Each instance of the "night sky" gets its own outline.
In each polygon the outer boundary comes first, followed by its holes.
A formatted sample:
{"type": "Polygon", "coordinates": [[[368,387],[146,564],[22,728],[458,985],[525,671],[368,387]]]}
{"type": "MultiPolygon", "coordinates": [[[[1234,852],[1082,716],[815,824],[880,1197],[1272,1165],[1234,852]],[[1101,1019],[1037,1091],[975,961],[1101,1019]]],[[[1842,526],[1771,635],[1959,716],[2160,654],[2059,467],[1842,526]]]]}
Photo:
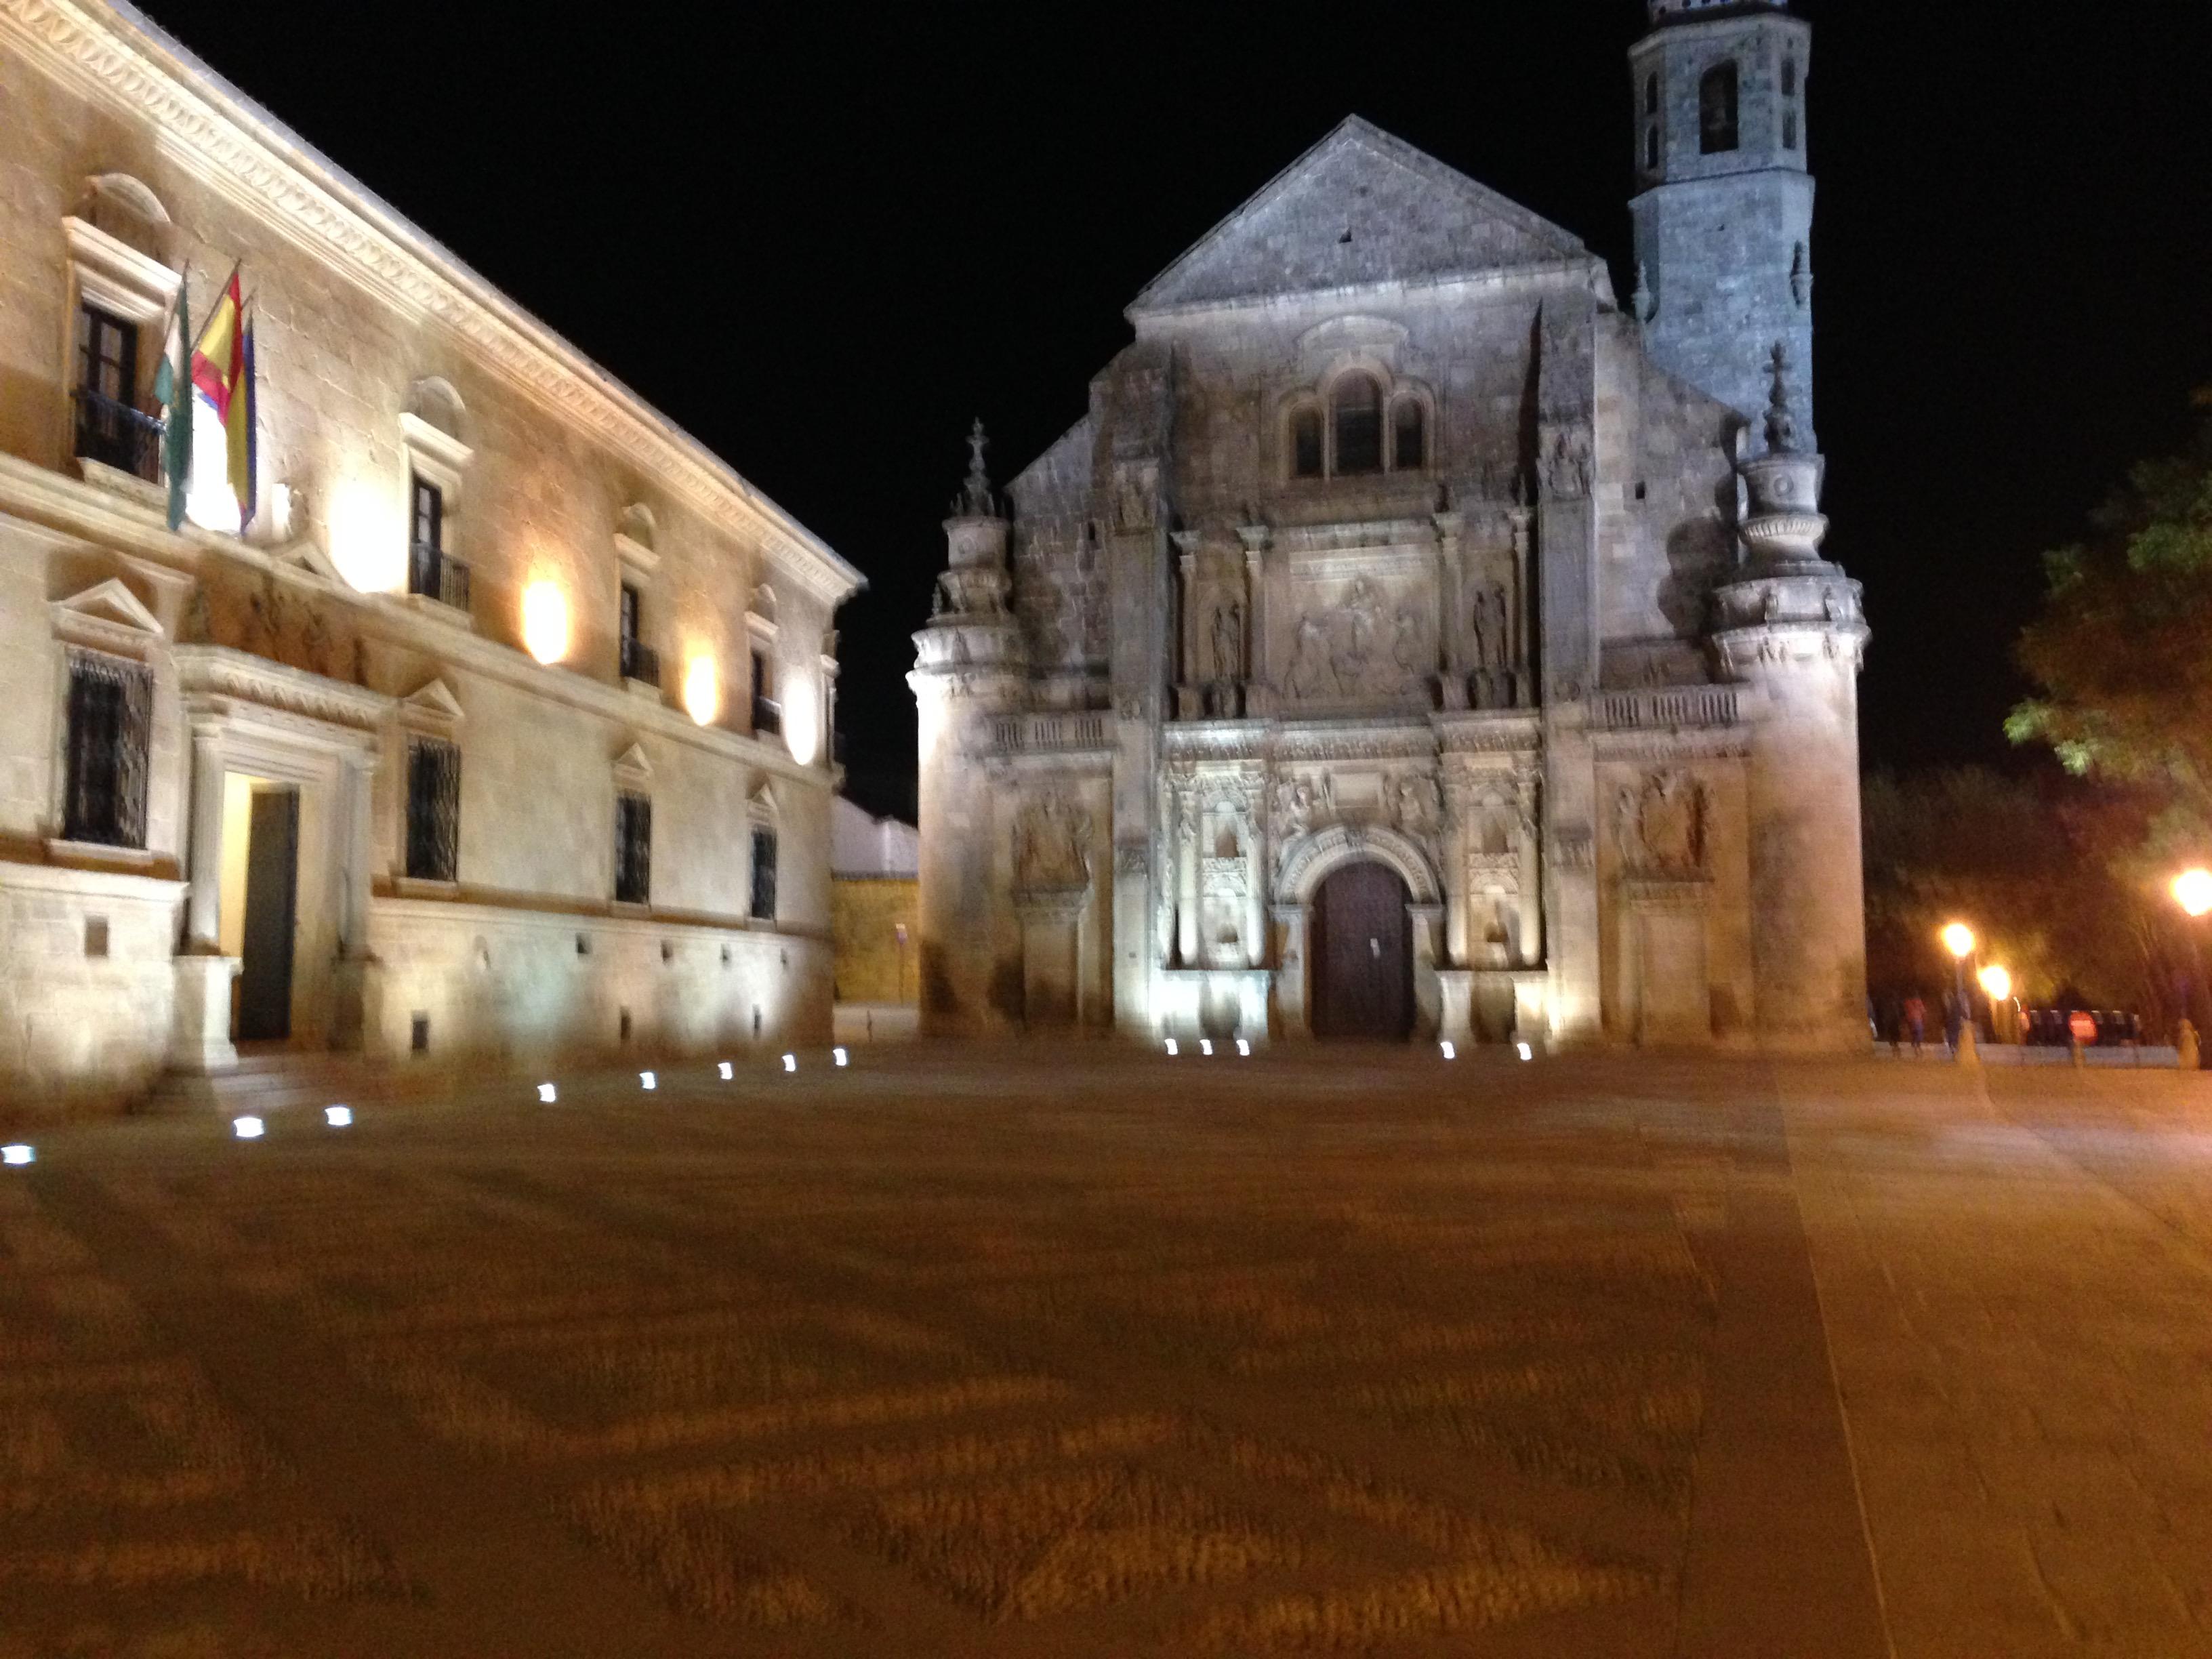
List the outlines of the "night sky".
{"type": "MultiPolygon", "coordinates": [[[[1129,337],[1121,310],[1152,275],[1352,111],[1576,232],[1629,288],[1630,94],[1624,52],[1643,21],[1642,0],[1463,0],[1453,6],[1026,8],[1004,15],[941,8],[531,7],[450,0],[433,12],[266,0],[146,0],[153,17],[326,154],[721,454],[868,574],[872,589],[842,612],[841,710],[854,796],[878,810],[911,811],[915,709],[903,680],[944,547],[939,522],[965,464],[962,434],[981,415],[1002,480],[1084,413],[1088,380],[1129,337]]],[[[2130,461],[2180,441],[2191,386],[2211,382],[2212,6],[2191,0],[2041,7],[1963,0],[1799,0],[1818,27],[1810,88],[1811,157],[1820,186],[1815,244],[1818,422],[1830,469],[1831,554],[1865,582],[1875,636],[1863,690],[1863,747],[1870,768],[2003,757],[2012,635],[2040,597],[2040,551],[2073,538],[2130,461]]]]}

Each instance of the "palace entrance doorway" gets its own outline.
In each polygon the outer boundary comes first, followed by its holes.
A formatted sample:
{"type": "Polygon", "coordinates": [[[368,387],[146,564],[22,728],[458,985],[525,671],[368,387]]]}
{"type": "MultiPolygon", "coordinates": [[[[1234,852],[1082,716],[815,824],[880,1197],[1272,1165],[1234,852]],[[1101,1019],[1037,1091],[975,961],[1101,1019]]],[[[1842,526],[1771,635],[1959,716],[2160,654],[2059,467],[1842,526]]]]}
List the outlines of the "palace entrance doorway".
{"type": "Polygon", "coordinates": [[[1407,884],[1393,870],[1378,862],[1363,861],[1345,866],[1327,877],[1313,896],[1310,956],[1312,980],[1311,1029],[1316,1037],[1401,1042],[1410,1036],[1414,1019],[1412,943],[1407,884]]]}

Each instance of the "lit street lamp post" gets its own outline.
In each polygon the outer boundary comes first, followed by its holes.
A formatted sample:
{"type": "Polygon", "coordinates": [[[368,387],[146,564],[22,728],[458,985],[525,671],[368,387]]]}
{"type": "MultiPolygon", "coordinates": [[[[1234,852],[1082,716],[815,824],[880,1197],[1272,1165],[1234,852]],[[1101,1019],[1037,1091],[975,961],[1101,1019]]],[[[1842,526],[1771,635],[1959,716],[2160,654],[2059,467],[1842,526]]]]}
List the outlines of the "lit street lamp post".
{"type": "Polygon", "coordinates": [[[1979,1064],[1967,985],[1966,963],[1977,943],[1972,929],[1962,922],[1954,921],[1942,929],[1941,940],[1954,958],[1956,1010],[1959,1023],[1956,1056],[1959,1065],[1969,1066],[1979,1064]]]}
{"type": "MultiPolygon", "coordinates": [[[[2212,871],[2194,866],[2176,877],[2172,884],[2172,896],[2188,919],[2184,930],[2191,947],[2191,1014],[2195,1017],[2203,1009],[2208,994],[2197,923],[2208,913],[2212,913],[2212,871]]],[[[2199,1020],[2185,1020],[2182,1036],[2183,1063],[2187,1066],[2197,1048],[2198,1034],[2206,1028],[2199,1020]]]]}
{"type": "Polygon", "coordinates": [[[1992,1019],[1992,1041],[1998,1043],[2008,1044],[2016,1041],[2011,1003],[2013,983],[2009,971],[2001,965],[1992,964],[1982,969],[1978,977],[1990,1006],[1992,1019]]]}

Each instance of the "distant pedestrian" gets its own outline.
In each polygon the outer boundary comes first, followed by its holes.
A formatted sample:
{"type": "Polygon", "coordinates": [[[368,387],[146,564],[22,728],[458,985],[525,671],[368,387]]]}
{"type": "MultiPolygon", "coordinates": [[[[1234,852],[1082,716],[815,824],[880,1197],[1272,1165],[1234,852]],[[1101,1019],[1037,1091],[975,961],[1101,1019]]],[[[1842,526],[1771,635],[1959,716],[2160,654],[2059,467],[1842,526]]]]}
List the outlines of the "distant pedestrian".
{"type": "Polygon", "coordinates": [[[1906,999],[1903,1006],[1903,1020],[1905,1031],[1909,1036],[1915,1058],[1921,1057],[1927,1014],[1925,1001],[1916,993],[1906,999]]]}
{"type": "Polygon", "coordinates": [[[1954,992],[1946,991],[1943,1000],[1943,1011],[1945,1037],[1948,1051],[1954,1055],[1958,1050],[1965,1015],[1964,1005],[1954,992]]]}

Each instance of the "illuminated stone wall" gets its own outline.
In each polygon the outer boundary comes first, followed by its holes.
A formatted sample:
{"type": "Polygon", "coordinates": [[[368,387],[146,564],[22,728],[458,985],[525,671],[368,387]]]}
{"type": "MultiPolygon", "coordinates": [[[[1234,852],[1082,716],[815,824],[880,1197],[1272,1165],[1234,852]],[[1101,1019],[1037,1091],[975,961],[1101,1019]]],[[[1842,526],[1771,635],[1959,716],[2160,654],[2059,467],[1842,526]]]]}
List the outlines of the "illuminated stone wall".
{"type": "Polygon", "coordinates": [[[830,1002],[826,640],[856,573],[726,466],[143,22],[96,4],[52,9],[0,0],[0,1097],[44,1103],[121,1100],[171,1069],[220,1074],[228,1064],[228,974],[216,966],[222,868],[194,803],[235,774],[271,778],[302,796],[293,1044],[408,1056],[417,1013],[429,1016],[429,1064],[616,1051],[625,1007],[633,1050],[698,1051],[738,1038],[826,1038],[830,1002]],[[259,373],[258,516],[243,534],[166,527],[160,486],[81,459],[71,413],[79,301],[116,310],[138,330],[136,406],[146,411],[179,282],[201,322],[234,264],[254,305],[259,373]],[[144,663],[155,681],[143,846],[103,850],[61,842],[70,644],[144,663]],[[411,736],[452,740],[462,755],[456,881],[423,884],[405,878],[405,754],[411,736]],[[409,476],[418,470],[446,488],[446,554],[470,567],[467,610],[406,594],[409,476]],[[644,793],[653,803],[650,906],[613,904],[616,792],[644,793]],[[659,654],[659,686],[618,673],[618,585],[642,590],[641,642],[659,654]],[[784,733],[754,737],[748,664],[756,647],[772,658],[784,733]],[[778,834],[777,914],[750,917],[752,830],[778,834]],[[524,594],[533,588],[569,635],[544,663],[525,649],[524,594]],[[107,920],[106,956],[84,957],[85,925],[107,920]]]}

